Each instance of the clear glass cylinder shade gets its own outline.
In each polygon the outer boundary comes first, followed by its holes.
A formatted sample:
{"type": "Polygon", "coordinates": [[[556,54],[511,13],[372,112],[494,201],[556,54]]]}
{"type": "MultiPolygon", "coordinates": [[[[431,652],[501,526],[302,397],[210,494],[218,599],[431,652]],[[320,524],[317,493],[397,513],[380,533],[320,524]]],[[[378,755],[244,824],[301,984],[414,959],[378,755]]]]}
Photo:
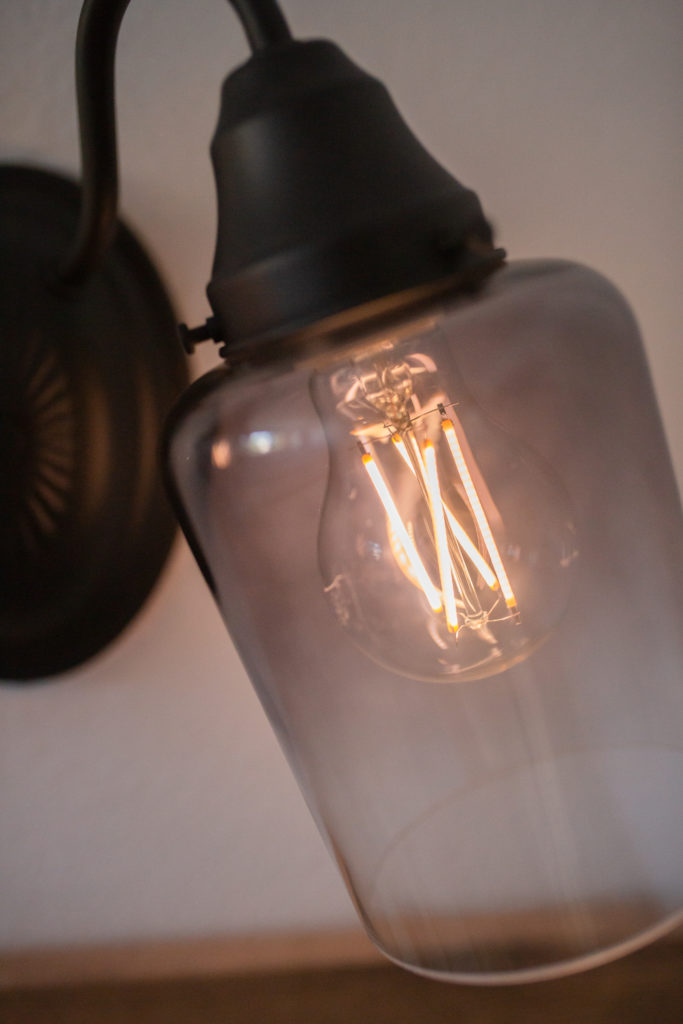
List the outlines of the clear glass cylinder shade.
{"type": "Polygon", "coordinates": [[[679,921],[683,904],[683,557],[681,507],[637,330],[623,299],[598,275],[566,263],[530,263],[507,267],[475,298],[447,303],[312,357],[251,373],[219,371],[189,394],[168,446],[171,471],[194,544],[209,573],[221,612],[371,938],[395,961],[425,974],[469,982],[507,982],[554,976],[607,960],[654,937],[679,921]]]}

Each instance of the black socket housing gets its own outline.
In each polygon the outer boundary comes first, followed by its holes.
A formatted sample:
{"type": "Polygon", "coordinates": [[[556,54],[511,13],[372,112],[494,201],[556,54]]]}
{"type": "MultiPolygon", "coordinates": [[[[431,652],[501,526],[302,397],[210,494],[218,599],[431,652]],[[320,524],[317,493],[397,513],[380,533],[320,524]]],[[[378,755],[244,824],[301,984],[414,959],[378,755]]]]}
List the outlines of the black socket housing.
{"type": "Polygon", "coordinates": [[[428,154],[401,118],[384,85],[351,62],[337,46],[327,41],[290,41],[258,52],[224,81],[220,114],[211,150],[217,184],[218,226],[215,260],[207,294],[223,338],[228,359],[264,356],[278,343],[347,329],[359,320],[381,315],[449,288],[470,288],[502,263],[503,252],[493,248],[491,231],[476,195],[461,185],[428,154]]]}

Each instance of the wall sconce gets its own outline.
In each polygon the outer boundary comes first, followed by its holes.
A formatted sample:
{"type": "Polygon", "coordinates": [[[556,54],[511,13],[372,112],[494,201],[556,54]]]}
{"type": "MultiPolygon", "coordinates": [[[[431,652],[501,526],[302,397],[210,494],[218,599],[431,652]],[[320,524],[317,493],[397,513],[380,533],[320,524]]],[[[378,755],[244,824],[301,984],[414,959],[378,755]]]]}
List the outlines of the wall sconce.
{"type": "MultiPolygon", "coordinates": [[[[294,42],[274,1],[233,0],[254,53],[225,83],[212,153],[218,189],[218,234],[206,325],[182,332],[187,349],[209,337],[220,343],[224,364],[192,385],[175,406],[165,438],[165,471],[181,524],[371,938],[394,961],[435,978],[491,983],[548,978],[604,962],[675,927],[682,916],[683,638],[682,522],[679,500],[637,329],[623,299],[596,273],[561,261],[505,264],[476,197],[434,161],[409,132],[383,87],[329,42],[294,42]]],[[[152,466],[160,421],[185,381],[184,362],[173,340],[172,313],[148,259],[116,219],[116,152],[113,106],[113,51],[126,0],[86,0],[79,29],[78,63],[84,194],[77,240],[67,254],[78,198],[74,188],[43,172],[6,168],[0,177],[9,344],[2,346],[3,486],[8,489],[0,549],[12,586],[3,598],[3,675],[21,679],[61,671],[95,652],[135,613],[163,563],[172,531],[152,466]]]]}

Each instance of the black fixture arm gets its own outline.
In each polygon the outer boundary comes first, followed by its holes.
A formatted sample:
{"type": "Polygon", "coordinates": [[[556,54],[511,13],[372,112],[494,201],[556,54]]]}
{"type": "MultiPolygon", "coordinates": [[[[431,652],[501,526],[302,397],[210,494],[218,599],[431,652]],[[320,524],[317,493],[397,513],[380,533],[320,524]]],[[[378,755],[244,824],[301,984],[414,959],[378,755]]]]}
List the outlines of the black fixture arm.
{"type": "MultiPolygon", "coordinates": [[[[76,48],[76,77],[82,171],[82,194],[80,216],[76,238],[61,270],[60,281],[69,286],[77,286],[83,283],[97,266],[113,238],[117,226],[118,178],[114,83],[115,53],[119,29],[130,0],[85,0],[80,15],[76,48]]],[[[257,52],[291,39],[289,28],[276,0],[228,0],[240,19],[252,51],[257,52]]]]}

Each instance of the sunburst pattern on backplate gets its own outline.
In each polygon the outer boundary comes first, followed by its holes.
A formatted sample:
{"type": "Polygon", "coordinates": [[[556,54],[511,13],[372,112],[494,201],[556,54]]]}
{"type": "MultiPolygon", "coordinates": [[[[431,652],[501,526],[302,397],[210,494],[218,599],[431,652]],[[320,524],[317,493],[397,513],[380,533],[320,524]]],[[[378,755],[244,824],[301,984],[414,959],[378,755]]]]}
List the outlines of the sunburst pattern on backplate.
{"type": "Polygon", "coordinates": [[[14,366],[10,403],[14,440],[23,462],[18,468],[14,458],[16,476],[11,489],[13,498],[7,540],[15,546],[15,554],[35,557],[53,540],[67,511],[74,486],[75,462],[75,418],[68,378],[54,348],[46,344],[40,334],[34,333],[28,340],[14,366]]]}

